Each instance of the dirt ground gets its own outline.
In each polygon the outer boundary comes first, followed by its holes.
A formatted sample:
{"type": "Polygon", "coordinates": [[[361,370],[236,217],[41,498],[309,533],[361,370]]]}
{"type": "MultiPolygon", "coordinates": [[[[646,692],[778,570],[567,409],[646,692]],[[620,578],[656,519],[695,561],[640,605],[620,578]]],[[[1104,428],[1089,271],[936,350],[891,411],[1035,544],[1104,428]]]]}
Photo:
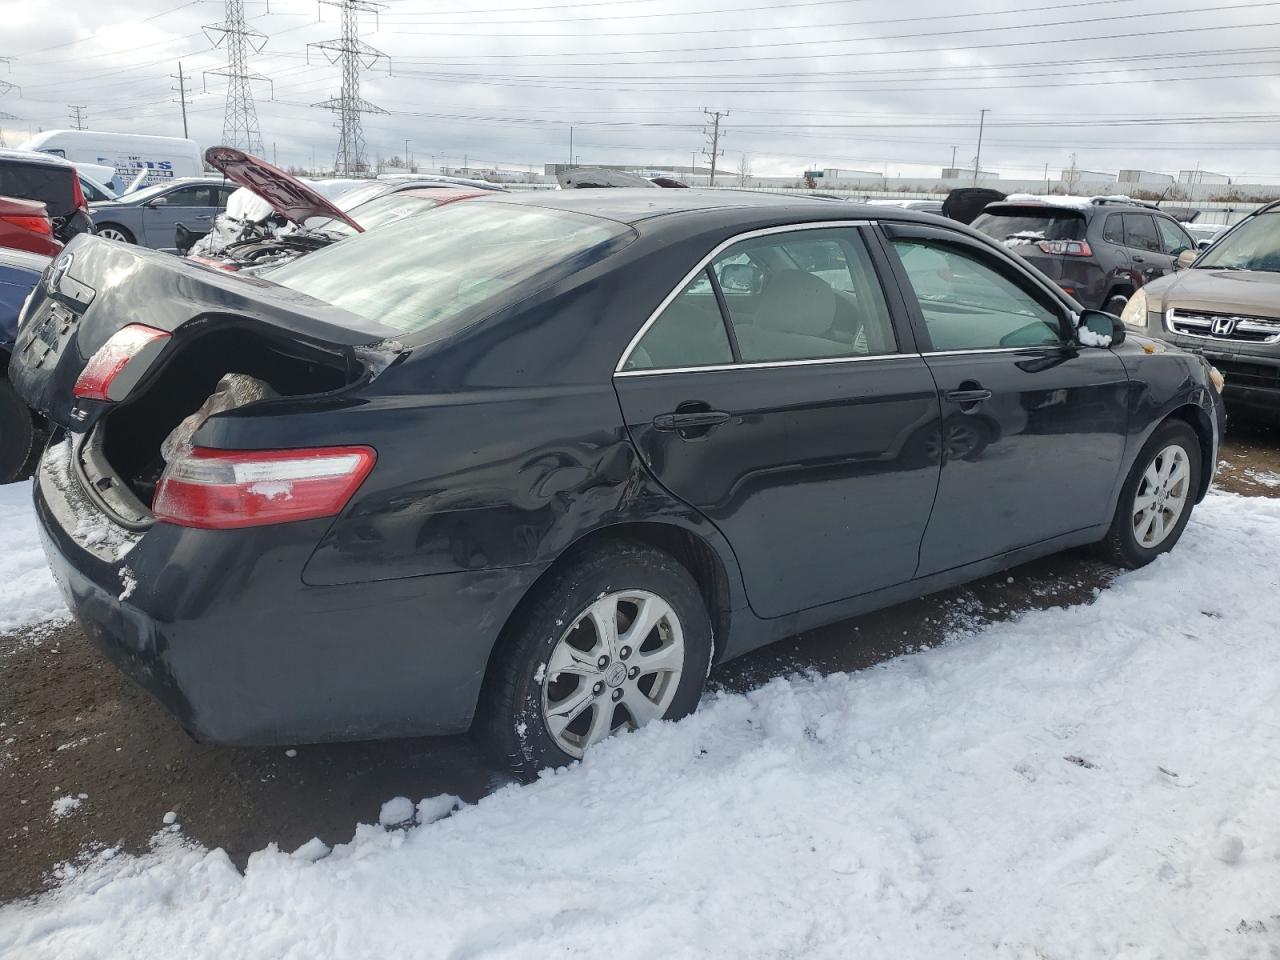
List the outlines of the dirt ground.
{"type": "MultiPolygon", "coordinates": [[[[382,802],[397,795],[419,798],[446,792],[473,801],[507,782],[485,767],[466,738],[255,749],[206,746],[191,741],[160,707],[104,662],[73,624],[0,636],[0,902],[40,891],[52,881],[57,865],[106,845],[142,851],[168,811],[175,812],[185,834],[208,846],[221,846],[239,863],[272,840],[289,850],[318,835],[328,843],[348,841],[357,822],[375,822],[382,802]],[[78,806],[59,817],[50,810],[55,798],[84,795],[78,806]]],[[[1005,619],[1028,609],[1088,601],[1116,572],[1084,551],[1072,551],[959,588],[815,631],[771,646],[716,670],[711,681],[733,690],[746,689],[797,670],[831,671],[860,669],[919,647],[937,643],[956,625],[1005,619]]],[[[1218,487],[1241,494],[1280,497],[1280,428],[1233,421],[1219,461],[1218,487]]]]}

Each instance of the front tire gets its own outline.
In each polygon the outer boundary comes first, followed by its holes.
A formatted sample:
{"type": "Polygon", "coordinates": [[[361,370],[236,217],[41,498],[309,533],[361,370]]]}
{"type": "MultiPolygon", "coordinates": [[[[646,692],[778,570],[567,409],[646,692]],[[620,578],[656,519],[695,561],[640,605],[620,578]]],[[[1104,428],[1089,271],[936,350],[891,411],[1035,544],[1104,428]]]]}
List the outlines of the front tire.
{"type": "Polygon", "coordinates": [[[1122,489],[1116,513],[1107,536],[1100,544],[1104,556],[1121,567],[1134,568],[1144,566],[1176,545],[1189,520],[1200,485],[1202,465],[1198,437],[1189,425],[1172,419],[1159,426],[1141,450],[1122,489]]]}
{"type": "Polygon", "coordinates": [[[699,589],[687,570],[669,555],[646,545],[627,541],[592,546],[550,576],[513,620],[513,628],[502,638],[483,691],[474,732],[491,759],[518,778],[528,782],[542,769],[567,765],[609,735],[661,719],[677,719],[693,712],[701,695],[712,654],[712,626],[699,589]]]}
{"type": "Polygon", "coordinates": [[[95,234],[103,238],[131,244],[136,242],[134,235],[126,228],[118,224],[112,223],[106,223],[96,227],[95,234]]]}

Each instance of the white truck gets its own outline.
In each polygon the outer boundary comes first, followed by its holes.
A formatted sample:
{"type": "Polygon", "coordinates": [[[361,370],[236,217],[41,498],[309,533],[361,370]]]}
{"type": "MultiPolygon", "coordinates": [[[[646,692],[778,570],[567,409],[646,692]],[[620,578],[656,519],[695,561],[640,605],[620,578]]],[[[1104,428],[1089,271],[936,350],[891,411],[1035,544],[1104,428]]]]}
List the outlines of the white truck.
{"type": "MultiPolygon", "coordinates": [[[[198,145],[191,139],[82,130],[50,130],[36,134],[21,145],[19,149],[38,151],[65,158],[75,164],[96,165],[114,170],[113,183],[106,183],[120,193],[141,187],[165,183],[176,178],[199,176],[203,174],[203,158],[198,145]]],[[[85,170],[89,175],[101,180],[93,171],[85,170]]]]}

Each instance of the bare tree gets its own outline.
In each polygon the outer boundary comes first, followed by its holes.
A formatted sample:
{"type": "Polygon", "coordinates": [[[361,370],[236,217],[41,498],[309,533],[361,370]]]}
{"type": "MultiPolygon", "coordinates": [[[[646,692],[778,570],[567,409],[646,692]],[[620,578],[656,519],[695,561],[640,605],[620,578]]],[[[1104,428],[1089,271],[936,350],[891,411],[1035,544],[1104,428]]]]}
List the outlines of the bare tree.
{"type": "Polygon", "coordinates": [[[736,177],[738,187],[744,187],[750,185],[752,177],[752,168],[750,159],[748,155],[744,153],[741,157],[737,167],[736,177]]]}

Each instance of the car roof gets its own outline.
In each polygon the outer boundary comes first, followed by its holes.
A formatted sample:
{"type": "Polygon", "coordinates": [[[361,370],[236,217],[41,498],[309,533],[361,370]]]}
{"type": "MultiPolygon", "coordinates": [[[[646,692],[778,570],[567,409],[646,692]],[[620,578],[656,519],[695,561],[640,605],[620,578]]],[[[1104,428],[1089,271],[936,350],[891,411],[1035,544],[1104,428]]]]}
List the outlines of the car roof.
{"type": "Polygon", "coordinates": [[[8,161],[30,163],[74,169],[74,164],[63,158],[41,152],[0,148],[0,161],[8,161]]]}
{"type": "Polygon", "coordinates": [[[803,219],[811,219],[818,209],[830,213],[833,219],[856,219],[885,218],[886,213],[913,219],[913,212],[900,208],[872,207],[865,204],[802,195],[798,196],[743,190],[612,188],[588,188],[583,189],[534,191],[493,195],[483,198],[484,202],[500,203],[507,202],[582,213],[630,224],[658,217],[721,210],[754,208],[780,215],[793,211],[803,219]]]}

